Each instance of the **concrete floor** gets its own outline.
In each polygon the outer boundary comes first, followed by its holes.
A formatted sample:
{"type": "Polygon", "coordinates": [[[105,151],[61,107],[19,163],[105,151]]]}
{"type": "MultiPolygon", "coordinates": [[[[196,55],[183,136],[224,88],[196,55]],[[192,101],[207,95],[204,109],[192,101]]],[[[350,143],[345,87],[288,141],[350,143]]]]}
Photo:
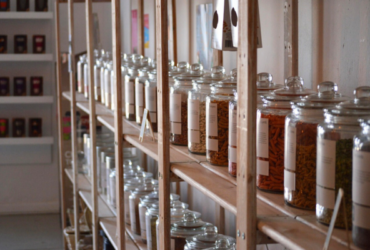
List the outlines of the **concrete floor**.
{"type": "Polygon", "coordinates": [[[63,244],[60,214],[43,214],[41,215],[18,215],[0,216],[0,249],[3,250],[63,250],[63,244]]]}

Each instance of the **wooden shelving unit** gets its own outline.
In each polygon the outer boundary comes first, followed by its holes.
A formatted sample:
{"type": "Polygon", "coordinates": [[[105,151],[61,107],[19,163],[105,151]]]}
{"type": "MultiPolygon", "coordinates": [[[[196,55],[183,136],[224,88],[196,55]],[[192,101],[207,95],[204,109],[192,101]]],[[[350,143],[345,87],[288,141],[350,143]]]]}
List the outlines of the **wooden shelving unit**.
{"type": "MultiPolygon", "coordinates": [[[[267,193],[256,190],[255,178],[256,174],[255,163],[256,105],[255,101],[256,91],[255,87],[257,58],[255,40],[255,16],[256,0],[240,0],[239,13],[244,13],[239,16],[239,53],[244,55],[238,64],[238,90],[247,93],[246,98],[238,98],[238,115],[243,118],[238,119],[238,149],[243,148],[249,154],[238,154],[238,177],[234,178],[228,175],[227,169],[210,165],[203,156],[190,154],[185,147],[170,145],[168,135],[169,100],[167,78],[167,23],[167,0],[156,0],[157,16],[156,31],[157,41],[158,113],[159,129],[162,133],[155,134],[155,141],[146,135],[143,142],[138,141],[139,127],[134,123],[126,120],[122,115],[122,110],[118,109],[113,112],[92,98],[88,100],[80,94],[72,92],[61,92],[60,81],[58,87],[58,100],[65,98],[71,102],[72,114],[78,108],[90,116],[90,123],[98,121],[115,133],[116,152],[122,152],[124,140],[159,162],[160,222],[160,243],[163,249],[169,249],[169,201],[166,197],[169,191],[170,175],[174,174],[212,199],[219,205],[237,216],[237,249],[255,249],[256,244],[266,243],[267,236],[277,242],[290,249],[319,249],[323,247],[329,227],[317,223],[314,212],[296,209],[285,204],[283,195],[267,193]],[[265,237],[256,237],[261,234],[265,237]]],[[[61,170],[73,184],[75,195],[81,197],[93,213],[96,227],[99,223],[116,249],[146,249],[140,238],[132,233],[124,223],[123,214],[123,196],[122,153],[118,153],[116,160],[118,190],[117,209],[110,207],[103,196],[98,193],[96,187],[96,169],[93,165],[92,181],[77,173],[77,170],[66,169],[61,159],[61,170]],[[131,239],[133,246],[127,239],[131,239]]],[[[116,93],[121,93],[120,58],[120,24],[119,0],[112,0],[114,67],[116,78],[115,85],[116,93]]],[[[330,249],[348,249],[345,230],[334,229],[330,249]]],[[[92,0],[86,0],[88,38],[91,34],[90,17],[92,0]]],[[[71,71],[71,89],[74,89],[74,70],[72,66],[71,71]]],[[[115,107],[122,107],[120,94],[115,101],[115,107]]],[[[70,14],[73,12],[73,1],[68,1],[70,14]]],[[[73,19],[70,18],[70,34],[73,34],[73,19]]],[[[88,54],[93,50],[88,40],[88,54]]],[[[351,244],[350,249],[357,249],[351,244]]],[[[93,60],[89,61],[91,69],[93,60]]],[[[91,81],[90,90],[94,88],[91,81]]],[[[72,146],[76,143],[72,138],[72,146]]],[[[75,130],[72,125],[72,134],[75,130]]],[[[73,54],[72,47],[69,52],[73,54]]],[[[76,154],[73,161],[76,162],[76,154]]],[[[93,132],[90,136],[95,137],[93,132]]]]}

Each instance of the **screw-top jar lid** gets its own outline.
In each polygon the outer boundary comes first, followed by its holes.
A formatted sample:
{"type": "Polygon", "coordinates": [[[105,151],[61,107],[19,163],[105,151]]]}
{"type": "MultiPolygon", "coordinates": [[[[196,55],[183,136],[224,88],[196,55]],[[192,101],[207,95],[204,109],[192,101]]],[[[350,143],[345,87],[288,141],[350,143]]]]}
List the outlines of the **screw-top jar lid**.
{"type": "Polygon", "coordinates": [[[345,102],[342,103],[337,106],[339,108],[355,110],[364,111],[370,111],[370,86],[363,86],[356,88],[354,91],[355,98],[353,100],[345,102]]]}
{"type": "Polygon", "coordinates": [[[257,91],[269,91],[278,89],[283,87],[282,85],[274,83],[273,80],[273,75],[269,73],[265,72],[264,72],[257,74],[257,84],[256,82],[257,87],[257,91]]]}

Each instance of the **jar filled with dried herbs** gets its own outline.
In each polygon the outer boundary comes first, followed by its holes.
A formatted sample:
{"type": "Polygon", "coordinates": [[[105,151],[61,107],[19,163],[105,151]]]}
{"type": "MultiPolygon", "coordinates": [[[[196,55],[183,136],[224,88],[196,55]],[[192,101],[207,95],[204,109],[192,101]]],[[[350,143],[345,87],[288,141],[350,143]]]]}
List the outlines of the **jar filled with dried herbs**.
{"type": "Polygon", "coordinates": [[[352,238],[355,245],[363,249],[370,249],[370,219],[369,221],[370,213],[370,164],[369,166],[370,158],[370,120],[365,120],[361,122],[362,132],[354,137],[353,160],[353,170],[352,193],[353,200],[352,205],[353,220],[352,221],[352,238]]]}
{"type": "MultiPolygon", "coordinates": [[[[360,133],[361,129],[358,119],[370,116],[370,87],[359,87],[354,91],[355,95],[354,100],[341,103],[332,109],[325,110],[325,122],[319,124],[317,130],[318,130],[317,145],[317,182],[316,191],[317,195],[316,208],[316,216],[319,222],[329,225],[334,209],[335,202],[339,188],[343,188],[347,219],[350,228],[352,225],[352,180],[353,138],[356,134],[360,133]]],[[[341,205],[334,227],[345,228],[344,209],[341,205]]]]}
{"type": "Polygon", "coordinates": [[[229,101],[234,98],[234,92],[237,86],[237,70],[233,69],[231,73],[231,77],[215,84],[211,84],[211,94],[206,99],[206,148],[207,152],[206,157],[208,162],[215,165],[224,166],[228,165],[229,120],[229,101]]]}
{"type": "Polygon", "coordinates": [[[236,177],[237,173],[237,161],[236,157],[237,141],[237,101],[238,97],[236,89],[234,92],[234,97],[229,103],[229,134],[228,155],[228,172],[231,176],[236,177]]]}
{"type": "Polygon", "coordinates": [[[187,146],[188,144],[188,99],[188,92],[192,87],[192,81],[203,76],[203,66],[200,64],[192,64],[189,72],[180,75],[174,76],[175,84],[170,89],[170,120],[171,130],[170,139],[171,143],[178,145],[187,146]]]}
{"type": "Polygon", "coordinates": [[[220,66],[216,66],[211,69],[211,74],[203,76],[203,77],[193,81],[193,89],[189,91],[188,96],[188,149],[191,153],[200,154],[206,154],[206,98],[211,92],[211,84],[222,80],[226,77],[224,67],[220,66]]]}
{"type": "Polygon", "coordinates": [[[324,121],[324,113],[323,109],[332,107],[339,103],[350,99],[337,92],[338,86],[333,82],[323,82],[318,85],[318,94],[314,94],[292,104],[292,113],[287,116],[285,122],[284,181],[284,196],[286,204],[303,209],[314,210],[316,205],[316,149],[317,127],[319,123],[324,121]]]}
{"type": "Polygon", "coordinates": [[[272,192],[284,192],[284,150],[285,118],[291,111],[291,107],[290,103],[303,97],[315,93],[311,90],[305,89],[303,85],[303,79],[297,75],[286,79],[284,88],[275,90],[272,94],[266,95],[262,97],[263,102],[263,106],[257,109],[257,187],[262,190],[272,192]]]}

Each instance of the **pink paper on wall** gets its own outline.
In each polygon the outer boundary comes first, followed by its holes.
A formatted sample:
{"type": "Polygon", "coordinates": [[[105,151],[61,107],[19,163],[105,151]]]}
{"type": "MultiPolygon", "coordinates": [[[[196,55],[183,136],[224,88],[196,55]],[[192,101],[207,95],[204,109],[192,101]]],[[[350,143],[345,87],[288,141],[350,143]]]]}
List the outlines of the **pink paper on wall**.
{"type": "Polygon", "coordinates": [[[144,44],[145,48],[149,48],[149,14],[145,14],[144,17],[144,44]]]}
{"type": "Polygon", "coordinates": [[[137,29],[138,31],[137,16],[137,10],[132,10],[131,18],[132,16],[131,25],[131,36],[132,42],[131,40],[132,53],[137,53],[138,49],[138,36],[137,29]]]}

